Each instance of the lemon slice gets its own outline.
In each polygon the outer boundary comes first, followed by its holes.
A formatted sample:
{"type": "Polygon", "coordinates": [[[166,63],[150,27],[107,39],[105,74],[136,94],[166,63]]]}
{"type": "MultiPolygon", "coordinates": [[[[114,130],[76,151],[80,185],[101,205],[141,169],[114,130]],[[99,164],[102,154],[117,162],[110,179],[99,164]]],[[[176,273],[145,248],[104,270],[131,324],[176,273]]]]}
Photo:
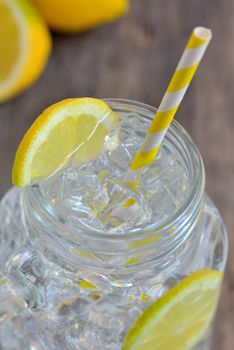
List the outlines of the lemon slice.
{"type": "Polygon", "coordinates": [[[45,66],[51,49],[51,40],[49,32],[46,25],[30,2],[23,0],[0,0],[0,102],[4,101],[20,92],[30,85],[38,78],[45,66]]]}
{"type": "Polygon", "coordinates": [[[114,112],[101,100],[90,98],[74,98],[61,101],[49,107],[39,116],[25,135],[17,151],[13,168],[13,183],[17,186],[25,186],[33,183],[52,174],[58,169],[66,165],[71,159],[79,163],[83,163],[96,158],[103,151],[104,139],[107,134],[118,124],[118,118],[114,112]]]}
{"type": "Polygon", "coordinates": [[[201,270],[194,273],[180,282],[145,310],[141,316],[136,321],[125,337],[124,344],[121,350],[185,350],[192,349],[204,336],[210,325],[215,311],[218,299],[220,286],[222,278],[222,273],[214,270],[201,270]]]}

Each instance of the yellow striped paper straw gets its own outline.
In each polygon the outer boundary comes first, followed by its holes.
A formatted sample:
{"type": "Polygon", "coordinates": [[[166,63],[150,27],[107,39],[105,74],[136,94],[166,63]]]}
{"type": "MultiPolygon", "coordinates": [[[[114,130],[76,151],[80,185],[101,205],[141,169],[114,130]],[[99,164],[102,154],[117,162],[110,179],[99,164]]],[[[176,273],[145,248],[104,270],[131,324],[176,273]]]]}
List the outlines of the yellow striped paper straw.
{"type": "Polygon", "coordinates": [[[137,174],[139,169],[149,166],[154,160],[158,152],[165,135],[170,124],[175,115],[177,110],[194,75],[207,48],[212,36],[211,30],[203,27],[195,27],[188,41],[185,49],[171,80],[150,127],[147,132],[145,139],[141,148],[136,154],[124,179],[127,182],[134,187],[136,186],[137,174]]]}
{"type": "MultiPolygon", "coordinates": [[[[154,160],[157,155],[161,144],[175,114],[196,71],[205,52],[212,37],[212,33],[211,30],[204,27],[195,27],[188,41],[184,51],[163,98],[156,114],[148,130],[141,149],[137,152],[124,179],[131,187],[135,188],[137,185],[137,180],[138,172],[141,168],[149,166],[154,160]]],[[[112,212],[112,217],[118,218],[122,222],[126,221],[137,209],[139,207],[134,198],[129,198],[112,212]]]]}

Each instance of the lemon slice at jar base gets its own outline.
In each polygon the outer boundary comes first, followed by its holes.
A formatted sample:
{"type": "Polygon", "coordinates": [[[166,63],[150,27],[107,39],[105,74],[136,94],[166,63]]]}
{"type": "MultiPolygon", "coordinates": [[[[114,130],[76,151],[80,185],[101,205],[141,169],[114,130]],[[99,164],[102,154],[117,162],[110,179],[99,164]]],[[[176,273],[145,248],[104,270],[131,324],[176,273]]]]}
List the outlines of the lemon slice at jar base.
{"type": "Polygon", "coordinates": [[[188,350],[193,348],[204,336],[210,325],[215,311],[218,299],[220,286],[222,278],[222,273],[214,270],[202,270],[192,274],[180,282],[145,310],[141,316],[136,321],[125,337],[124,344],[121,350],[188,350]]]}
{"type": "Polygon", "coordinates": [[[25,186],[33,183],[39,179],[47,177],[63,166],[72,159],[80,164],[96,158],[102,152],[104,143],[104,138],[118,123],[118,119],[115,113],[101,100],[90,98],[74,98],[61,101],[49,107],[39,116],[25,135],[17,151],[13,169],[13,183],[17,186],[25,186]]]}
{"type": "Polygon", "coordinates": [[[4,101],[22,91],[33,83],[40,75],[48,59],[51,47],[51,38],[46,25],[42,18],[38,15],[37,11],[31,3],[25,0],[0,0],[0,102],[4,101]]]}

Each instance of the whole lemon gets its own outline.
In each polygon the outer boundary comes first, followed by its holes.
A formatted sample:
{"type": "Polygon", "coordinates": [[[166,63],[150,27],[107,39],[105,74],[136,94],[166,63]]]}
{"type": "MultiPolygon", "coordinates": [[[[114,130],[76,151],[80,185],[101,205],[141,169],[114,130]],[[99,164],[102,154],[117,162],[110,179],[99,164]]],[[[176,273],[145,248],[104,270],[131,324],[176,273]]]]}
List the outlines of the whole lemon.
{"type": "Polygon", "coordinates": [[[128,0],[30,0],[35,3],[51,28],[56,31],[63,32],[81,32],[97,26],[103,23],[112,21],[124,14],[128,8],[128,0]]]}

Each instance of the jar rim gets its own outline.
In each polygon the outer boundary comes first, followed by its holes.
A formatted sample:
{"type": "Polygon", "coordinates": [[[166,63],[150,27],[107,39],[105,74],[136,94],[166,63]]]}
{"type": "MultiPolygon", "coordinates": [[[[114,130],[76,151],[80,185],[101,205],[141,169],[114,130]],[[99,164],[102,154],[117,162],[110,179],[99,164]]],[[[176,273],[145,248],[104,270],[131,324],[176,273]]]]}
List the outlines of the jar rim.
{"type": "MultiPolygon", "coordinates": [[[[173,120],[169,129],[166,135],[167,139],[176,135],[178,140],[181,141],[193,163],[192,176],[192,187],[187,197],[173,214],[154,226],[152,224],[140,229],[134,229],[124,233],[116,233],[110,236],[110,233],[99,230],[89,228],[85,229],[85,235],[90,238],[101,239],[111,241],[134,239],[142,238],[142,234],[146,238],[176,225],[176,223],[186,211],[193,210],[193,206],[201,201],[204,191],[205,179],[203,162],[199,151],[191,137],[188,133],[177,121],[173,120]]],[[[133,111],[133,107],[135,112],[140,113],[151,120],[157,109],[150,105],[136,101],[124,99],[112,98],[108,98],[103,100],[113,109],[118,109],[127,112],[133,111]]],[[[59,217],[58,213],[44,201],[44,198],[40,190],[39,186],[30,186],[25,190],[31,195],[40,202],[40,207],[44,212],[45,214],[54,219],[59,217]]],[[[64,223],[64,217],[59,222],[64,223]]],[[[67,225],[66,221],[63,225],[67,225]]]]}

